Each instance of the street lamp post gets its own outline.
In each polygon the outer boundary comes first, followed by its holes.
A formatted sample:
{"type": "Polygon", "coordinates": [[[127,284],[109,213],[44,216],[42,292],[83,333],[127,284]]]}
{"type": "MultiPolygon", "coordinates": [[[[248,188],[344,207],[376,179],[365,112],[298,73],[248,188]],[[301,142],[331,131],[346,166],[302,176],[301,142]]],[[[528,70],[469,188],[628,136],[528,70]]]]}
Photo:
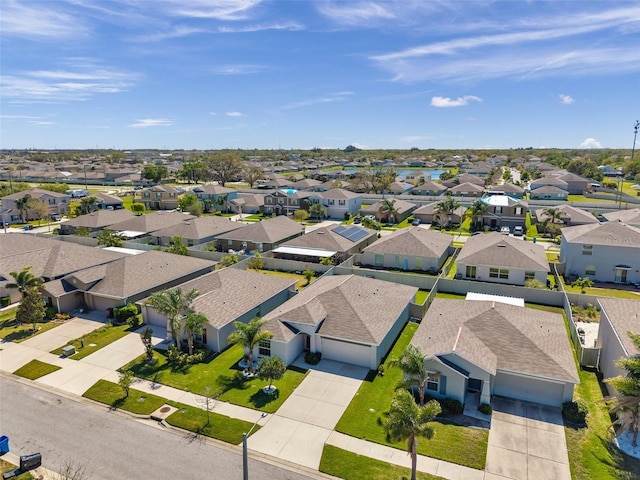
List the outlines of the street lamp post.
{"type": "Polygon", "coordinates": [[[242,442],[243,464],[243,480],[249,480],[248,471],[248,460],[247,441],[248,437],[251,433],[260,420],[260,419],[265,418],[268,414],[265,412],[263,412],[260,417],[254,423],[247,433],[242,433],[242,442]]]}
{"type": "Polygon", "coordinates": [[[636,138],[640,127],[640,121],[636,120],[634,127],[634,140],[632,148],[632,153],[631,160],[633,163],[634,158],[636,142],[636,138]]]}

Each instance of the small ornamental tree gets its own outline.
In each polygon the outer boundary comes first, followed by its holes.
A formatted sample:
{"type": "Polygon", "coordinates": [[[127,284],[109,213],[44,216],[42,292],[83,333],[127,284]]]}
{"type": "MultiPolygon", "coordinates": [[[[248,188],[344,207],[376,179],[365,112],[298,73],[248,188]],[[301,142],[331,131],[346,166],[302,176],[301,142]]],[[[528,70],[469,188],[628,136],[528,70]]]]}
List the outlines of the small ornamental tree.
{"type": "Polygon", "coordinates": [[[170,244],[165,250],[165,252],[170,253],[181,255],[188,255],[188,250],[184,243],[182,237],[176,235],[170,238],[170,244]]]}
{"type": "Polygon", "coordinates": [[[573,287],[579,287],[581,291],[582,295],[586,293],[586,289],[592,287],[594,283],[589,277],[581,277],[572,282],[571,285],[573,287]]]}
{"type": "Polygon", "coordinates": [[[128,398],[130,392],[130,388],[133,382],[134,378],[133,373],[129,370],[125,370],[119,373],[120,376],[118,383],[125,393],[125,398],[128,398]]]}
{"type": "Polygon", "coordinates": [[[238,263],[239,260],[237,255],[233,254],[229,254],[221,258],[220,263],[221,266],[222,264],[222,267],[228,267],[234,264],[238,263]]]}
{"type": "Polygon", "coordinates": [[[271,357],[265,357],[260,360],[258,364],[258,370],[259,378],[269,382],[269,386],[264,390],[270,393],[276,390],[272,385],[272,381],[281,379],[284,375],[286,371],[286,367],[281,359],[276,356],[271,357]]]}
{"type": "Polygon", "coordinates": [[[311,283],[311,279],[315,276],[315,272],[313,270],[309,269],[302,271],[302,273],[303,275],[306,280],[306,285],[308,285],[311,283]]]}
{"type": "Polygon", "coordinates": [[[153,362],[153,353],[154,349],[152,341],[153,333],[153,329],[147,326],[140,334],[141,340],[143,344],[145,351],[145,358],[147,362],[153,362]]]}
{"type": "Polygon", "coordinates": [[[254,255],[247,261],[247,267],[250,269],[258,271],[263,269],[264,267],[264,262],[259,251],[255,251],[254,255]]]}
{"type": "Polygon", "coordinates": [[[32,323],[34,333],[37,329],[37,323],[42,321],[46,315],[46,308],[38,287],[33,287],[23,292],[21,303],[16,313],[16,320],[21,323],[32,323]]]}

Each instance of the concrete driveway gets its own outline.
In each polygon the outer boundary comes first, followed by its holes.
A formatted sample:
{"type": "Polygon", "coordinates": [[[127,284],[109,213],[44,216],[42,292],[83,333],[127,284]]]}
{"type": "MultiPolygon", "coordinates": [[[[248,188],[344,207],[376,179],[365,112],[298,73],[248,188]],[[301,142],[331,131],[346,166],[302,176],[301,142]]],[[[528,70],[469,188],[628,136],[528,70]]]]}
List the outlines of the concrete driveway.
{"type": "MultiPolygon", "coordinates": [[[[263,427],[249,439],[249,449],[312,468],[318,469],[324,445],[338,421],[351,401],[368,372],[366,368],[323,359],[318,365],[313,367],[300,385],[275,414],[268,416],[263,427]]],[[[310,366],[299,362],[293,364],[305,368],[310,366]]]]}
{"type": "Polygon", "coordinates": [[[63,324],[40,334],[21,343],[23,345],[34,348],[39,350],[48,352],[67,344],[71,341],[105,325],[103,322],[96,321],[82,318],[74,317],[63,324]]]}
{"type": "Polygon", "coordinates": [[[542,479],[571,480],[565,435],[560,409],[516,400],[495,397],[492,401],[493,415],[489,437],[485,475],[485,480],[502,479],[525,480],[542,479]]]}

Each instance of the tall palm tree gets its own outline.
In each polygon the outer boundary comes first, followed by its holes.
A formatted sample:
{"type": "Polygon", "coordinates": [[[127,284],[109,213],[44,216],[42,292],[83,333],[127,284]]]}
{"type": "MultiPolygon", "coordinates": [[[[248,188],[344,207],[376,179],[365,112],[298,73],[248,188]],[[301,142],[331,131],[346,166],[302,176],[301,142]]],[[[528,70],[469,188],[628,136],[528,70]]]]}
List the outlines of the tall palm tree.
{"type": "Polygon", "coordinates": [[[36,201],[30,194],[25,194],[22,198],[15,200],[16,208],[19,210],[22,222],[22,223],[26,223],[26,214],[31,207],[34,201],[36,201]]]}
{"type": "MultiPolygon", "coordinates": [[[[615,396],[614,403],[611,408],[611,413],[617,413],[618,417],[616,421],[618,425],[617,434],[628,429],[633,433],[632,445],[636,448],[638,433],[640,430],[640,355],[636,355],[629,357],[622,357],[616,363],[617,367],[627,372],[625,376],[618,376],[604,381],[613,386],[617,393],[615,396]]],[[[640,334],[634,334],[628,331],[628,334],[636,348],[640,349],[640,334]]]]}
{"type": "Polygon", "coordinates": [[[202,330],[204,326],[208,323],[208,318],[204,314],[198,313],[192,313],[187,316],[185,324],[185,331],[187,332],[188,340],[188,349],[189,355],[193,354],[194,341],[195,333],[202,330]]]}
{"type": "Polygon", "coordinates": [[[448,218],[461,206],[460,202],[459,202],[449,195],[441,202],[437,203],[435,211],[438,217],[440,226],[442,228],[446,226],[449,222],[448,218]]]}
{"type": "Polygon", "coordinates": [[[190,305],[199,294],[197,290],[193,289],[185,293],[181,288],[171,290],[165,290],[152,294],[145,303],[167,317],[173,340],[176,346],[179,347],[179,337],[182,319],[188,310],[190,305]]]}
{"type": "Polygon", "coordinates": [[[404,375],[404,378],[399,387],[406,388],[417,387],[419,391],[420,407],[424,406],[424,399],[426,384],[429,377],[425,364],[427,356],[422,353],[419,348],[410,343],[398,358],[391,359],[389,362],[389,367],[397,367],[401,369],[404,375]]]}
{"type": "Polygon", "coordinates": [[[80,207],[81,211],[85,214],[89,213],[93,210],[93,206],[97,204],[98,203],[98,199],[92,196],[88,196],[86,197],[81,198],[80,203],[80,207]]]}
{"type": "Polygon", "coordinates": [[[412,395],[407,390],[400,390],[395,393],[391,403],[391,407],[384,427],[387,434],[392,440],[407,440],[407,450],[411,458],[412,469],[411,476],[411,480],[416,480],[417,462],[417,453],[418,437],[432,438],[434,433],[433,429],[428,423],[432,421],[441,411],[440,405],[437,401],[433,400],[429,402],[423,407],[418,406],[415,402],[412,395]]]}
{"type": "Polygon", "coordinates": [[[398,212],[397,208],[395,207],[396,199],[382,199],[381,204],[380,211],[386,214],[387,223],[395,223],[395,218],[398,212]]]}
{"type": "Polygon", "coordinates": [[[472,220],[472,224],[477,230],[478,224],[478,220],[487,212],[489,208],[488,204],[480,200],[476,200],[469,208],[467,211],[467,215],[471,216],[472,220]]]}
{"type": "Polygon", "coordinates": [[[38,287],[43,284],[43,279],[34,275],[30,271],[33,266],[28,266],[23,268],[20,272],[10,272],[10,275],[14,278],[14,282],[6,284],[6,288],[17,288],[20,293],[24,296],[25,292],[29,289],[38,287]]]}
{"type": "Polygon", "coordinates": [[[10,275],[14,278],[14,282],[8,283],[5,288],[17,288],[21,295],[21,305],[16,316],[16,320],[21,323],[26,321],[30,318],[33,322],[33,330],[36,331],[36,322],[44,317],[44,307],[39,292],[39,288],[44,282],[42,278],[35,275],[30,272],[32,266],[28,266],[23,268],[20,272],[10,272],[10,275]]]}
{"type": "Polygon", "coordinates": [[[253,374],[253,351],[258,344],[262,341],[267,340],[273,337],[272,333],[262,329],[267,322],[267,320],[256,317],[245,324],[245,323],[237,321],[233,323],[236,328],[236,330],[229,335],[228,340],[230,344],[241,344],[248,352],[249,372],[253,374]]]}
{"type": "Polygon", "coordinates": [[[546,231],[549,224],[561,223],[562,211],[559,209],[554,207],[550,207],[543,210],[543,215],[546,217],[542,223],[544,230],[546,231]]]}

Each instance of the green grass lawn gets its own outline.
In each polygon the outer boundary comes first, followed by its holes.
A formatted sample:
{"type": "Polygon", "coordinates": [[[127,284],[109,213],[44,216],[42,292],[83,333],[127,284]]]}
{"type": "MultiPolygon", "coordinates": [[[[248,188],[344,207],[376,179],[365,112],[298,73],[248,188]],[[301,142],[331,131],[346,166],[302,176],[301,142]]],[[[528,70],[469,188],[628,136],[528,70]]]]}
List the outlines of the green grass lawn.
{"type": "MultiPolygon", "coordinates": [[[[179,410],[170,415],[166,420],[171,425],[199,434],[211,437],[232,444],[237,445],[242,442],[242,434],[251,428],[252,423],[241,420],[228,417],[209,411],[209,421],[207,421],[207,414],[205,410],[182,404],[175,402],[168,402],[173,406],[177,407],[179,410]]],[[[256,426],[252,433],[258,431],[260,427],[256,426]]]]}
{"type": "Polygon", "coordinates": [[[118,384],[104,380],[100,380],[83,394],[84,397],[103,403],[112,407],[128,411],[136,414],[149,415],[167,402],[164,398],[150,394],[131,388],[129,395],[126,399],[125,394],[123,389],[118,384]]]}
{"type": "Polygon", "coordinates": [[[574,398],[580,398],[588,404],[589,412],[587,419],[587,427],[578,429],[567,427],[565,429],[572,479],[577,480],[589,480],[593,479],[604,480],[628,480],[640,478],[640,460],[628,456],[622,453],[614,447],[611,441],[613,435],[610,429],[611,421],[606,404],[602,401],[603,395],[596,373],[592,371],[580,370],[580,384],[575,386],[574,398]]]}
{"type": "MultiPolygon", "coordinates": [[[[402,372],[397,368],[388,368],[389,359],[397,358],[409,343],[418,327],[418,324],[410,323],[405,328],[396,342],[385,363],[385,372],[384,376],[370,374],[363,383],[337,425],[336,430],[348,435],[405,450],[406,446],[404,442],[392,442],[387,439],[382,423],[389,409],[396,386],[402,378],[402,372]]],[[[431,423],[436,435],[430,440],[421,439],[418,448],[419,454],[478,469],[484,469],[488,437],[488,431],[463,427],[437,421],[431,423]]]]}
{"type": "Polygon", "coordinates": [[[15,319],[15,310],[12,313],[4,315],[2,319],[0,319],[0,339],[4,339],[6,341],[16,342],[18,343],[58,326],[60,323],[53,321],[37,322],[37,331],[33,333],[32,324],[24,324],[18,323],[15,319]]]}
{"type": "MultiPolygon", "coordinates": [[[[0,458],[0,474],[4,474],[4,473],[16,470],[18,467],[0,458]]],[[[17,476],[11,478],[14,480],[32,480],[35,478],[29,472],[25,472],[17,476]]]]}
{"type": "MultiPolygon", "coordinates": [[[[76,349],[76,353],[68,358],[79,360],[95,352],[121,338],[131,332],[129,325],[125,325],[113,326],[108,324],[68,343],[67,345],[74,345],[76,349]],[[81,347],[84,340],[84,348],[81,347]]],[[[52,351],[51,353],[60,356],[65,345],[52,351]]]]}
{"type": "MultiPolygon", "coordinates": [[[[321,472],[348,480],[379,480],[402,479],[409,478],[411,473],[411,469],[402,467],[347,451],[331,445],[325,445],[323,452],[319,469],[321,472]]],[[[418,472],[417,479],[422,480],[439,480],[443,478],[440,477],[418,472]]]]}
{"type": "MultiPolygon", "coordinates": [[[[297,281],[296,286],[296,290],[300,291],[307,286],[306,278],[302,275],[291,272],[283,272],[267,270],[260,270],[259,273],[286,278],[289,278],[297,281]]],[[[313,276],[310,283],[314,283],[318,277],[313,276]]]]}
{"type": "Polygon", "coordinates": [[[419,290],[416,294],[416,304],[421,305],[422,305],[426,302],[427,298],[430,293],[429,291],[421,290],[419,290]]]}
{"type": "Polygon", "coordinates": [[[43,376],[61,369],[61,367],[53,365],[43,362],[34,359],[20,368],[14,372],[14,374],[31,380],[34,380],[43,376]]]}
{"type": "Polygon", "coordinates": [[[147,363],[142,355],[124,368],[131,370],[135,376],[143,378],[201,395],[207,386],[223,391],[219,400],[271,413],[276,411],[305,377],[306,373],[295,369],[289,368],[282,379],[272,382],[278,388],[274,394],[269,395],[262,392],[262,388],[269,383],[256,378],[248,380],[241,379],[241,371],[236,366],[243,356],[243,346],[235,345],[226,350],[207,363],[201,363],[183,367],[174,367],[169,364],[165,355],[156,351],[154,355],[155,363],[147,363]]]}
{"type": "Polygon", "coordinates": [[[611,200],[598,198],[590,198],[583,195],[568,195],[568,202],[592,203],[615,203],[614,199],[611,200]]]}
{"type": "MultiPolygon", "coordinates": [[[[610,297],[630,299],[640,300],[640,289],[637,293],[633,291],[612,289],[606,288],[597,288],[594,287],[590,288],[585,288],[585,294],[589,295],[606,297],[610,297]]],[[[572,287],[571,285],[567,285],[562,279],[565,291],[573,293],[582,293],[580,287],[572,287]]]]}
{"type": "Polygon", "coordinates": [[[454,279],[456,275],[457,269],[457,262],[453,262],[449,271],[447,275],[446,276],[447,279],[454,279]]]}
{"type": "Polygon", "coordinates": [[[459,300],[465,300],[466,296],[467,295],[455,294],[456,293],[437,292],[436,294],[436,298],[441,298],[459,300]]]}
{"type": "Polygon", "coordinates": [[[558,263],[559,261],[559,252],[555,251],[551,251],[547,250],[546,253],[546,257],[548,262],[553,263],[558,263]]]}

